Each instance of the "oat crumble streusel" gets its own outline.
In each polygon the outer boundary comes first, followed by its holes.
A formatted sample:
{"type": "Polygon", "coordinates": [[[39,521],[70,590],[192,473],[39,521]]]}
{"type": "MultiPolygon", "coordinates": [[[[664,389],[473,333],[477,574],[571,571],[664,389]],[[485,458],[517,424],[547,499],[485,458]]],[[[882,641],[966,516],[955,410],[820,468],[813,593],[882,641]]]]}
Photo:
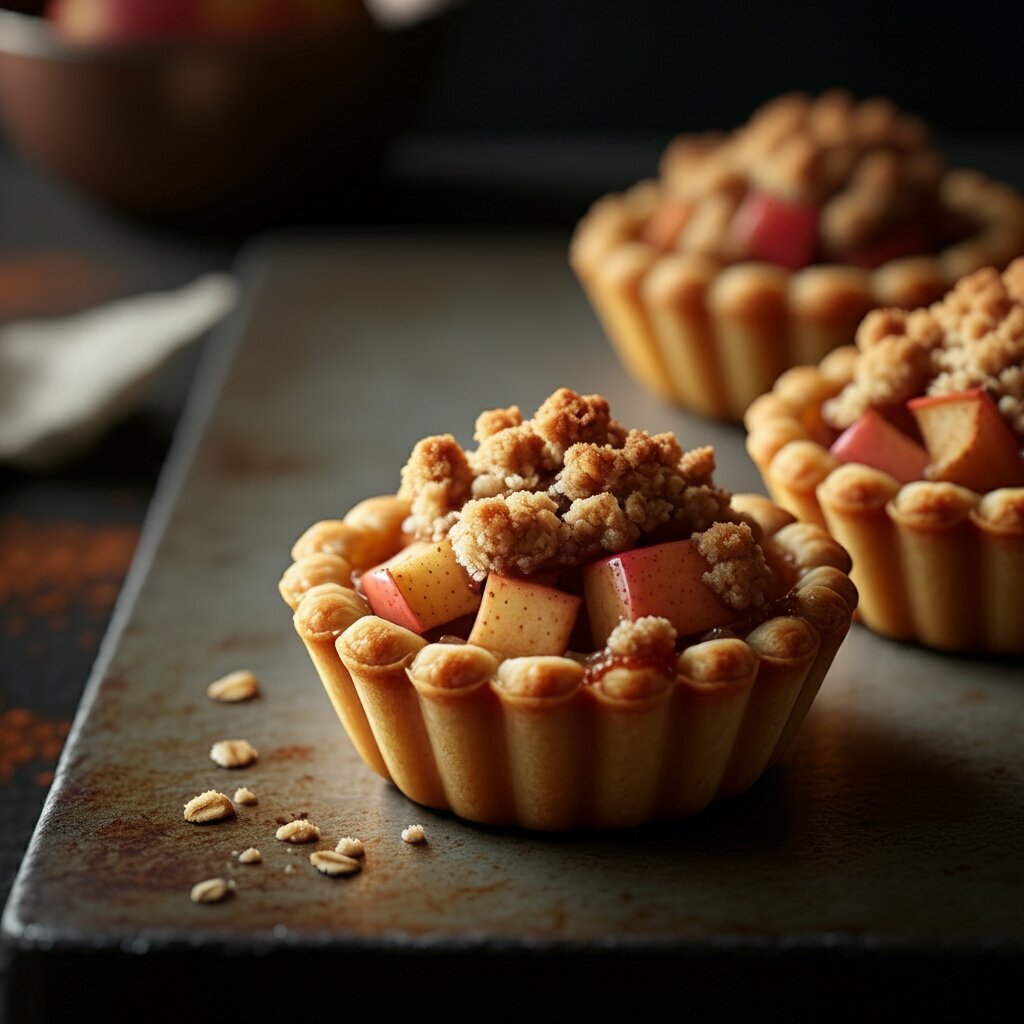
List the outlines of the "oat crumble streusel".
{"type": "MultiPolygon", "coordinates": [[[[650,537],[687,538],[722,522],[737,523],[742,519],[730,506],[730,493],[713,485],[714,453],[708,446],[684,452],[673,435],[627,430],[611,417],[606,399],[561,388],[552,394],[530,419],[525,420],[517,407],[487,411],[478,418],[475,435],[480,446],[467,454],[451,435],[439,435],[417,443],[402,473],[402,495],[413,503],[408,525],[420,540],[436,540],[449,536],[458,562],[479,582],[490,573],[527,575],[577,565],[603,555],[623,551],[650,537]]],[[[725,583],[725,571],[710,574],[709,585],[733,594],[733,607],[759,606],[760,599],[752,594],[743,605],[735,572],[725,583]]],[[[759,569],[752,585],[759,594],[764,590],[759,569]]]]}
{"type": "Polygon", "coordinates": [[[662,175],[674,197],[697,204],[667,240],[677,248],[729,260],[744,258],[732,219],[750,189],[773,195],[785,201],[820,208],[818,231],[821,256],[828,258],[862,249],[894,226],[937,219],[940,182],[946,166],[932,143],[929,129],[920,119],[899,111],[891,101],[880,97],[858,102],[846,90],[831,90],[817,97],[794,93],[781,96],[761,107],[746,124],[726,135],[682,136],[670,145],[662,161],[662,175]]]}
{"type": "Polygon", "coordinates": [[[855,361],[853,381],[836,397],[823,404],[823,416],[832,428],[845,429],[870,407],[896,405],[916,396],[951,394],[980,387],[991,395],[1008,424],[1024,439],[1024,258],[1014,261],[1001,276],[994,268],[984,268],[962,279],[946,297],[926,308],[907,313],[893,308],[874,311],[864,320],[857,334],[858,355],[855,361]]]}

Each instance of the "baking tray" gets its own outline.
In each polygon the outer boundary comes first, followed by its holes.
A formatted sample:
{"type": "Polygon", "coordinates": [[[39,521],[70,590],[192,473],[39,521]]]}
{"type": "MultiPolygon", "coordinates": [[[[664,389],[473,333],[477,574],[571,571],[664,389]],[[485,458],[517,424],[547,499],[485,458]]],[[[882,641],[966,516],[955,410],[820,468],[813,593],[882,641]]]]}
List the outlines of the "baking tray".
{"type": "MultiPolygon", "coordinates": [[[[14,1001],[22,1018],[55,1016],[104,973],[143,988],[184,971],[209,1007],[231,957],[233,1006],[302,991],[308,1006],[339,996],[328,980],[343,969],[348,985],[373,978],[381,1001],[466,975],[508,986],[510,964],[571,999],[623,997],[623,978],[654,992],[659,980],[723,1003],[745,987],[723,983],[740,964],[746,984],[787,993],[788,1006],[828,988],[849,971],[941,982],[950,976],[998,981],[1019,968],[1024,950],[1024,770],[1024,681],[1019,663],[940,656],[853,629],[790,753],[752,791],[681,823],[614,834],[545,835],[476,826],[416,806],[363,766],[344,736],[275,588],[293,540],[313,520],[338,516],[363,496],[394,491],[408,449],[423,435],[450,430],[468,444],[478,410],[515,402],[530,411],[558,384],[606,394],[618,419],[651,430],[675,429],[685,445],[716,444],[720,482],[736,491],[761,489],[738,428],[694,419],[647,396],[622,373],[566,265],[564,239],[548,236],[494,240],[445,238],[277,239],[251,250],[241,266],[247,302],[221,334],[202,371],[146,527],[143,543],[3,920],[15,950],[14,1001]],[[329,841],[356,834],[367,844],[365,870],[352,879],[328,880],[307,864],[308,849],[275,841],[278,820],[307,813],[329,841]],[[182,804],[199,791],[246,784],[260,799],[230,823],[197,827],[183,821],[182,804]],[[204,697],[208,681],[243,666],[261,677],[264,696],[245,705],[218,705],[204,697]],[[212,741],[246,736],[262,755],[254,767],[231,773],[208,760],[212,741]],[[192,883],[215,874],[235,879],[237,892],[222,904],[198,906],[187,899],[192,883]],[[400,841],[403,826],[423,823],[430,842],[418,848],[400,841]],[[264,853],[261,866],[241,867],[231,854],[253,844],[264,853]],[[403,986],[379,985],[400,963],[403,986]]],[[[446,1008],[465,987],[445,985],[446,1008]]]]}

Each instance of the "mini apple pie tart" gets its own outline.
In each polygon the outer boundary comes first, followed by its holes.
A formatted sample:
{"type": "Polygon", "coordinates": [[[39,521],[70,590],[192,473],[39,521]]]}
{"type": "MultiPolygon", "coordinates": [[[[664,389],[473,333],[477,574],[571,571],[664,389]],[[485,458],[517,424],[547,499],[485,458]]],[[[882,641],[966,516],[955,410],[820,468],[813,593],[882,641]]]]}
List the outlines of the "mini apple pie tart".
{"type": "Polygon", "coordinates": [[[924,124],[880,98],[857,103],[846,92],[832,91],[815,98],[787,94],[759,109],[746,125],[728,135],[687,135],[672,141],[662,159],[659,178],[600,200],[577,226],[569,255],[573,267],[627,369],[647,388],[701,414],[738,421],[749,404],[789,366],[818,362],[829,350],[852,342],[858,322],[875,306],[919,307],[938,299],[960,277],[987,264],[1002,267],[1024,251],[1024,202],[1013,189],[972,170],[946,170],[924,124]]]}
{"type": "Polygon", "coordinates": [[[855,345],[835,350],[816,367],[793,368],[747,410],[748,448],[775,501],[806,522],[824,525],[851,553],[864,623],[883,634],[945,650],[1024,655],[1024,309],[1024,259],[1016,260],[1002,275],[990,267],[963,278],[940,303],[908,313],[891,309],[873,310],[859,327],[855,345]]]}
{"type": "Polygon", "coordinates": [[[674,436],[626,429],[611,418],[606,400],[560,389],[525,421],[517,407],[487,411],[476,420],[476,450],[465,451],[450,434],[418,442],[402,472],[399,492],[359,503],[343,519],[316,523],[297,542],[280,588],[330,698],[363,761],[413,800],[475,821],[548,830],[623,827],[695,813],[716,799],[743,793],[777,760],[800,725],[850,624],[857,599],[846,552],[818,526],[802,524],[761,496],[732,496],[713,483],[714,455],[709,447],[683,452],[674,436]]]}

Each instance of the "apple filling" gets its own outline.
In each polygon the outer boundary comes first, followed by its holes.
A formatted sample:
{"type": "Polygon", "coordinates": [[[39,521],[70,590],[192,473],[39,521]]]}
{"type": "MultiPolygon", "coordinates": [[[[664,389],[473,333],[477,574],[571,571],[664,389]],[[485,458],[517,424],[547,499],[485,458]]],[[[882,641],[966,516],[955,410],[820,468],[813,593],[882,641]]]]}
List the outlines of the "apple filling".
{"type": "Polygon", "coordinates": [[[1018,259],[1001,275],[990,267],[963,278],[942,301],[907,314],[899,310],[876,310],[866,318],[858,332],[852,380],[822,407],[824,425],[842,431],[829,450],[839,461],[859,463],[887,472],[902,484],[923,479],[952,482],[980,493],[1024,483],[1024,262],[1018,259]]]}
{"type": "Polygon", "coordinates": [[[818,263],[841,263],[872,269],[894,259],[939,251],[978,229],[950,208],[942,193],[943,163],[923,122],[896,109],[890,101],[877,98],[858,103],[845,91],[835,90],[814,98],[796,94],[783,96],[761,107],[745,126],[725,136],[682,136],[669,147],[662,162],[662,178],[668,192],[639,227],[639,239],[659,249],[698,253],[728,263],[750,260],[770,262],[795,271],[818,263]]]}
{"type": "Polygon", "coordinates": [[[742,621],[748,631],[764,619],[785,586],[763,551],[753,519],[732,507],[730,495],[713,483],[714,455],[710,447],[683,451],[674,436],[626,429],[612,418],[605,398],[581,395],[564,388],[552,394],[529,420],[516,407],[486,411],[476,422],[477,449],[466,452],[451,434],[420,440],[403,470],[398,500],[410,511],[399,538],[391,538],[396,553],[373,566],[357,568],[352,576],[375,615],[424,636],[466,641],[508,658],[602,651],[623,623],[653,618],[685,641],[742,621]]]}

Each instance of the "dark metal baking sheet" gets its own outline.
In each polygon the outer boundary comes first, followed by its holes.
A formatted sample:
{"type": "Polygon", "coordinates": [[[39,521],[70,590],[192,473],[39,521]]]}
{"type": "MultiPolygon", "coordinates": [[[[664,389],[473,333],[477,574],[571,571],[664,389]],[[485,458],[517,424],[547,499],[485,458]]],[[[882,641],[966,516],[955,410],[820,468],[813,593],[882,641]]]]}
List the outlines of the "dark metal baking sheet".
{"type": "Polygon", "coordinates": [[[183,948],[244,954],[278,949],[519,953],[530,951],[693,957],[730,953],[936,957],[1019,956],[1024,948],[1024,682],[1020,664],[941,656],[853,630],[787,758],[749,793],[682,823],[615,834],[548,836],[474,826],[416,806],[361,765],[339,727],[275,589],[292,541],[313,520],[339,515],[360,497],[393,490],[409,447],[424,434],[450,430],[469,443],[477,410],[513,402],[532,410],[557,384],[607,394],[618,419],[653,430],[674,429],[685,444],[715,443],[721,481],[735,490],[761,489],[738,428],[702,422],[643,394],[620,370],[566,265],[562,238],[496,240],[380,238],[343,241],[279,240],[251,251],[243,267],[248,301],[207,362],[152,513],[141,553],[5,915],[5,935],[32,960],[33,977],[70,953],[100,948],[153,957],[183,948]],[[321,827],[325,848],[342,835],[362,836],[367,850],[364,872],[348,881],[320,877],[307,862],[308,849],[275,841],[276,819],[304,813],[321,827]],[[197,827],[183,821],[182,804],[201,790],[246,784],[260,799],[230,823],[197,827]],[[242,666],[256,671],[265,695],[244,705],[217,705],[204,696],[209,680],[242,666]],[[260,762],[242,772],[219,769],[207,757],[212,741],[243,736],[260,749],[260,762]],[[196,906],[187,899],[190,885],[213,874],[235,879],[237,894],[219,905],[196,906]],[[425,824],[429,845],[409,847],[398,834],[413,821],[425,824]],[[264,853],[261,866],[241,867],[231,854],[253,844],[264,853]]]}

